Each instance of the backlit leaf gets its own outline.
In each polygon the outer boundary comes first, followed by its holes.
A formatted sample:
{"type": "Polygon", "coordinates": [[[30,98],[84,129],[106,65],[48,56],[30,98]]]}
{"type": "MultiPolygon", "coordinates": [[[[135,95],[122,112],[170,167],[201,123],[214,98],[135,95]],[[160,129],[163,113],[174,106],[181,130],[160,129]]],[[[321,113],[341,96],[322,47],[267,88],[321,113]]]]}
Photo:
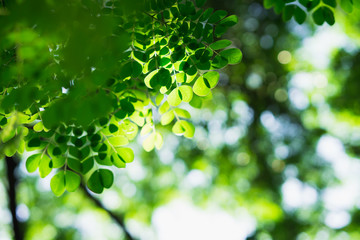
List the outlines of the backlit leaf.
{"type": "Polygon", "coordinates": [[[220,53],[221,56],[227,59],[229,65],[230,64],[239,64],[242,59],[242,53],[239,49],[235,48],[230,48],[232,49],[228,49],[224,50],[221,52],[220,53]]]}
{"type": "Polygon", "coordinates": [[[128,144],[129,142],[127,138],[123,136],[114,136],[116,137],[112,137],[108,138],[109,143],[113,145],[114,146],[123,146],[128,144]]]}
{"type": "Polygon", "coordinates": [[[170,124],[173,120],[175,116],[173,111],[172,110],[167,112],[161,116],[161,123],[162,125],[166,125],[170,124]]]}
{"type": "Polygon", "coordinates": [[[52,191],[55,195],[59,197],[60,196],[64,193],[65,189],[65,180],[64,171],[59,171],[59,172],[55,174],[52,178],[50,182],[50,186],[52,191]]]}
{"type": "Polygon", "coordinates": [[[132,149],[130,148],[117,148],[117,152],[119,156],[124,162],[129,163],[133,161],[134,159],[134,153],[132,149]]]}
{"type": "Polygon", "coordinates": [[[71,171],[66,171],[65,174],[65,186],[67,191],[72,192],[76,190],[79,186],[81,181],[81,179],[79,175],[71,171]]]}
{"type": "Polygon", "coordinates": [[[224,40],[220,40],[211,44],[210,43],[210,48],[214,49],[212,50],[217,50],[225,48],[231,45],[233,43],[229,40],[223,39],[224,40]]]}
{"type": "Polygon", "coordinates": [[[35,154],[28,157],[28,159],[26,161],[26,167],[27,171],[31,173],[36,171],[39,165],[40,160],[41,156],[41,154],[35,154]]]}

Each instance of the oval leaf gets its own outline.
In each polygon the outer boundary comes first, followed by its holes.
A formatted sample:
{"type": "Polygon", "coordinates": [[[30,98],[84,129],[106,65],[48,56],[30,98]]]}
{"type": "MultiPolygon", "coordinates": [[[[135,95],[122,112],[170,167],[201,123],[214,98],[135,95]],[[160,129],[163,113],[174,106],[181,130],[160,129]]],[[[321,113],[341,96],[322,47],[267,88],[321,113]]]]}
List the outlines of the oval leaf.
{"type": "Polygon", "coordinates": [[[220,53],[221,56],[227,59],[229,65],[230,64],[239,64],[242,59],[242,53],[239,49],[235,48],[230,48],[232,49],[228,49],[224,50],[221,52],[220,53]]]}
{"type": "Polygon", "coordinates": [[[39,165],[41,154],[35,154],[31,156],[26,160],[26,167],[27,171],[31,173],[36,171],[39,165]]]}
{"type": "Polygon", "coordinates": [[[50,186],[52,191],[55,195],[59,197],[60,196],[64,193],[65,189],[65,184],[64,171],[59,171],[58,173],[53,176],[50,182],[50,186]]]}
{"type": "Polygon", "coordinates": [[[215,42],[210,45],[210,48],[214,49],[212,50],[217,50],[225,48],[231,45],[233,43],[229,40],[223,39],[225,40],[220,40],[215,42]]]}
{"type": "Polygon", "coordinates": [[[114,179],[114,177],[112,171],[111,171],[107,169],[99,169],[99,173],[101,181],[101,183],[104,188],[110,188],[112,186],[114,179]]]}
{"type": "Polygon", "coordinates": [[[71,171],[66,171],[65,176],[65,180],[66,190],[70,192],[72,192],[76,190],[79,186],[81,181],[81,179],[79,175],[71,171]]]}

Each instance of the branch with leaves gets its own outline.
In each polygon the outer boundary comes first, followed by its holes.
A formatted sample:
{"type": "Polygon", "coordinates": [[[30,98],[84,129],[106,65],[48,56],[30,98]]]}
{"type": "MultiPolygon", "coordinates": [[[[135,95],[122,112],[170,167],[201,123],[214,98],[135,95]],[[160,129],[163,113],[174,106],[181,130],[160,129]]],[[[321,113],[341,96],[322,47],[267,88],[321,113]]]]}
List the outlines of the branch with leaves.
{"type": "Polygon", "coordinates": [[[300,24],[304,23],[308,15],[311,15],[313,20],[315,24],[319,25],[323,25],[325,22],[332,26],[335,22],[335,17],[334,17],[337,6],[340,6],[342,10],[349,14],[355,10],[360,8],[360,1],[356,0],[297,0],[299,1],[291,0],[264,0],[264,4],[265,8],[273,8],[277,14],[282,14],[283,20],[287,21],[293,18],[300,24]]]}
{"type": "Polygon", "coordinates": [[[127,146],[140,132],[145,138],[143,146],[147,152],[163,146],[163,137],[156,125],[170,126],[176,135],[192,138],[195,130],[189,112],[181,107],[187,104],[200,109],[203,99],[211,99],[211,91],[218,83],[220,76],[217,70],[231,64],[238,64],[242,58],[241,50],[231,47],[231,40],[218,40],[229,28],[237,23],[237,16],[228,16],[226,11],[202,8],[205,1],[144,1],[134,9],[119,1],[107,1],[104,5],[91,2],[74,3],[68,0],[56,6],[42,0],[38,0],[44,8],[35,18],[22,12],[30,6],[28,0],[8,7],[9,15],[5,17],[6,28],[0,28],[0,44],[4,47],[1,58],[1,71],[0,97],[1,154],[9,156],[29,150],[32,154],[26,161],[26,167],[29,172],[39,171],[40,177],[44,178],[55,170],[50,185],[55,195],[60,196],[66,191],[73,192],[79,187],[82,176],[86,179],[88,188],[97,194],[112,186],[114,168],[123,168],[134,159],[134,152],[127,146]],[[20,13],[23,24],[18,28],[20,13]],[[66,12],[69,6],[77,10],[66,12]],[[8,62],[15,54],[16,61],[8,62]],[[44,18],[50,19],[45,25],[44,18]],[[160,121],[156,116],[161,114],[160,121]]]}

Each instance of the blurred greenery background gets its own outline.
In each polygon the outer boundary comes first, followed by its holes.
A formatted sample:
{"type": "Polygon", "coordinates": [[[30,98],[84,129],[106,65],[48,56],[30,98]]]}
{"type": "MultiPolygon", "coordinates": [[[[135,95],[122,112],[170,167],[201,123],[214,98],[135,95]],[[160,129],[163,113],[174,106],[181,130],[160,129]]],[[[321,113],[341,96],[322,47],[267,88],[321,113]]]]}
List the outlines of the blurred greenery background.
{"type": "MultiPolygon", "coordinates": [[[[358,158],[360,151],[359,83],[360,41],[359,14],[346,15],[340,10],[336,12],[337,23],[333,26],[316,26],[310,21],[300,25],[293,20],[285,22],[271,10],[265,10],[261,1],[239,0],[211,1],[206,6],[225,10],[239,17],[239,23],[224,36],[243,51],[243,63],[223,69],[219,85],[213,92],[213,97],[202,110],[188,108],[197,131],[193,140],[174,136],[167,128],[159,129],[165,136],[165,146],[160,150],[147,153],[141,149],[141,136],[132,146],[135,152],[135,161],[116,173],[114,186],[100,195],[89,195],[83,188],[58,198],[54,196],[49,187],[50,176],[40,179],[37,173],[31,174],[26,172],[24,160],[15,171],[17,183],[17,203],[16,214],[25,239],[124,239],[128,238],[149,240],[206,239],[256,239],[260,240],[359,239],[360,213],[360,162],[358,158]]],[[[11,213],[8,209],[8,178],[5,161],[0,161],[0,239],[13,239],[13,234],[11,213]]]]}

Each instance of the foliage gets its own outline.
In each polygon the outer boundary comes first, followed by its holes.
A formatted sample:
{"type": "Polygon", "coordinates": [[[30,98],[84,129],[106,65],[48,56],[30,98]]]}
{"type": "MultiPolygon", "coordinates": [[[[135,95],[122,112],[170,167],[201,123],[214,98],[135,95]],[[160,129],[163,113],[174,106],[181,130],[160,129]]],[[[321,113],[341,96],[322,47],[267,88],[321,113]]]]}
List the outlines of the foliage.
{"type": "Polygon", "coordinates": [[[313,20],[315,24],[319,25],[323,25],[325,22],[332,26],[335,22],[335,18],[334,16],[337,6],[341,6],[342,9],[347,13],[352,13],[354,8],[360,8],[360,1],[356,0],[301,0],[297,1],[293,0],[264,0],[264,6],[267,8],[274,8],[275,12],[278,14],[282,13],[282,17],[285,22],[293,18],[300,24],[304,23],[306,19],[307,15],[311,14],[313,20]]]}
{"type": "MultiPolygon", "coordinates": [[[[219,86],[211,90],[212,82],[199,82],[207,87],[198,89],[198,94],[211,91],[213,101],[203,101],[200,109],[193,109],[180,99],[190,89],[180,81],[178,90],[165,93],[168,106],[163,99],[160,105],[156,104],[158,93],[148,87],[151,100],[156,106],[150,104],[153,115],[156,131],[153,135],[151,125],[143,126],[139,133],[150,131],[137,139],[139,143],[147,138],[146,148],[156,148],[160,133],[165,146],[157,151],[144,152],[140,144],[132,144],[135,161],[124,171],[114,171],[114,167],[104,166],[95,174],[87,173],[88,186],[99,193],[113,180],[114,187],[97,196],[112,213],[123,217],[132,234],[140,239],[149,239],[148,227],[158,230],[154,220],[157,210],[169,202],[186,196],[200,207],[215,206],[233,216],[247,212],[256,223],[253,232],[248,232],[246,239],[359,239],[359,208],[356,202],[350,203],[354,198],[341,191],[343,183],[356,196],[358,178],[351,178],[354,173],[358,175],[358,158],[350,165],[348,158],[357,158],[359,152],[359,137],[358,80],[359,44],[345,42],[342,49],[336,47],[328,57],[332,62],[327,68],[317,69],[314,63],[324,55],[320,49],[308,51],[307,46],[311,47],[313,39],[321,36],[324,30],[336,32],[340,36],[339,29],[345,29],[354,42],[359,39],[359,15],[355,12],[350,15],[336,15],[337,27],[313,27],[310,21],[299,27],[293,20],[286,25],[279,15],[262,7],[263,1],[241,0],[209,1],[206,6],[225,10],[239,17],[239,24],[229,30],[224,38],[229,39],[210,44],[216,52],[217,45],[242,48],[243,62],[220,70],[219,86]],[[339,157],[334,146],[325,146],[325,151],[335,162],[328,161],[319,150],[323,138],[340,139],[344,153],[339,157]],[[182,127],[187,127],[182,120],[191,119],[197,133],[193,139],[175,137],[172,133],[172,127],[179,134],[182,127]],[[335,213],[342,213],[332,218],[339,222],[349,215],[348,224],[335,227],[328,224],[327,219],[335,213]],[[280,61],[279,56],[285,52],[292,58],[286,63],[280,61]],[[294,99],[300,96],[306,104],[299,107],[294,99]],[[145,229],[133,228],[134,222],[146,225],[145,229]],[[289,205],[289,193],[295,200],[289,205]],[[345,181],[339,173],[339,168],[345,176],[345,181]],[[104,169],[113,171],[113,175],[104,169]]],[[[19,178],[17,193],[19,208],[27,206],[31,217],[23,220],[27,239],[120,239],[122,234],[113,228],[114,224],[104,210],[98,211],[81,189],[60,198],[54,197],[37,174],[27,174],[21,164],[17,171],[19,178]],[[94,218],[101,236],[91,235],[94,218]],[[80,225],[82,221],[88,228],[80,225]]],[[[79,166],[70,159],[67,168],[61,168],[55,173],[50,185],[57,196],[77,185],[80,174],[74,175],[76,171],[86,171],[86,164],[79,166]]],[[[46,173],[49,154],[35,151],[27,163],[29,169],[40,168],[46,173]]],[[[28,130],[37,136],[32,129],[40,131],[43,127],[39,119],[31,124],[25,123],[24,136],[28,130]]],[[[4,126],[2,133],[10,134],[15,118],[8,117],[0,121],[4,126]]],[[[60,95],[74,95],[69,108],[78,104],[74,90],[75,86],[71,86],[60,95]]],[[[0,196],[6,196],[5,185],[0,181],[0,196]]],[[[4,161],[0,161],[0,177],[5,179],[4,174],[4,161]]],[[[193,98],[197,96],[194,89],[195,80],[191,80],[193,98]]],[[[79,127],[72,122],[73,132],[69,142],[79,127]]],[[[187,232],[186,226],[176,225],[177,229],[187,232]]],[[[7,220],[0,219],[0,236],[3,229],[1,224],[7,220]]],[[[18,111],[15,116],[21,120],[23,115],[18,111]]],[[[142,84],[146,76],[141,74],[139,79],[142,84]]],[[[193,106],[200,106],[199,102],[190,101],[193,106]]],[[[114,123],[111,127],[115,131],[118,125],[114,123]]],[[[337,42],[335,38],[325,43],[337,42]]],[[[26,64],[36,64],[34,59],[26,64]]],[[[125,156],[132,156],[129,149],[125,156]]],[[[186,73],[177,75],[182,79],[186,73]]],[[[196,229],[203,223],[197,222],[196,229]]],[[[106,43],[99,48],[106,49],[106,43]]],[[[190,216],[185,222],[192,222],[190,216]]],[[[119,67],[126,64],[126,59],[119,67]]]]}
{"type": "Polygon", "coordinates": [[[151,151],[155,146],[158,150],[163,144],[163,136],[156,130],[157,114],[161,115],[161,125],[171,125],[174,134],[192,138],[194,134],[194,125],[188,120],[191,114],[178,106],[183,102],[201,108],[202,98],[211,98],[211,91],[219,82],[219,74],[216,70],[241,61],[242,55],[239,49],[231,48],[229,40],[217,40],[232,26],[237,23],[237,16],[228,16],[226,11],[210,9],[203,10],[204,1],[155,1],[147,1],[129,9],[130,3],[123,5],[121,1],[107,1],[104,5],[95,1],[63,1],[59,4],[40,0],[34,2],[26,1],[10,3],[1,11],[4,24],[0,27],[2,52],[1,59],[0,105],[1,123],[1,153],[11,157],[17,152],[21,154],[24,150],[34,152],[26,161],[27,171],[33,172],[39,169],[40,177],[44,178],[54,169],[59,169],[51,182],[52,191],[59,196],[65,191],[75,191],[80,184],[80,176],[86,176],[89,189],[98,194],[113,184],[113,173],[103,166],[123,167],[134,159],[134,152],[126,145],[136,137],[139,130],[146,138],[143,142],[144,150],[151,151]],[[32,9],[39,13],[34,15],[32,9]]]}

